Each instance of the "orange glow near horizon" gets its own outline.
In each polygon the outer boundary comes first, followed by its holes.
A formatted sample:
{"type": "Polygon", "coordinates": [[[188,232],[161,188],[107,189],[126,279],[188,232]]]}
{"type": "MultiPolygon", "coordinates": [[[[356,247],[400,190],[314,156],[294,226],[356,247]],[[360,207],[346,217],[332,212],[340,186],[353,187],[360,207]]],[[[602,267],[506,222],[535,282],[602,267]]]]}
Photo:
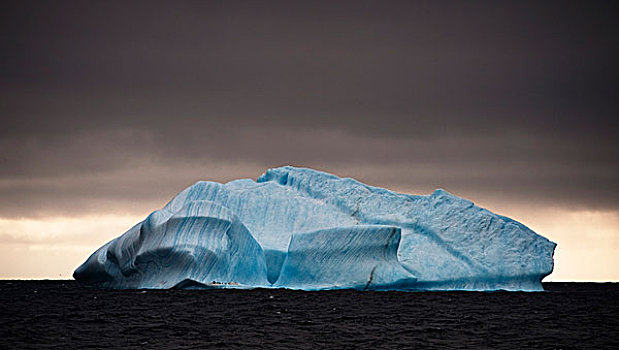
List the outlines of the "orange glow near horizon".
{"type": "MultiPolygon", "coordinates": [[[[75,268],[81,264],[89,255],[106,242],[118,236],[145,217],[137,215],[102,215],[69,218],[65,217],[55,217],[35,219],[0,219],[0,279],[70,279],[75,268]]],[[[555,254],[555,271],[544,281],[619,281],[619,213],[610,211],[584,211],[560,209],[531,210],[526,207],[504,207],[495,204],[491,209],[520,221],[538,233],[552,240],[558,244],[555,254]]]]}

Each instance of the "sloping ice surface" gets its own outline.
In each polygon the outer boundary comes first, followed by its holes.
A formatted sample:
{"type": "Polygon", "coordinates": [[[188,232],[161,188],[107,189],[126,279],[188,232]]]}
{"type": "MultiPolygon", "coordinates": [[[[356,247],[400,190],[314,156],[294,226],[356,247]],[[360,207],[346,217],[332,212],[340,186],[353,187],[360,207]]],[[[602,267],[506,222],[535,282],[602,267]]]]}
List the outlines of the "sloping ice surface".
{"type": "Polygon", "coordinates": [[[471,202],[439,189],[427,196],[400,194],[316,170],[286,166],[269,170],[255,181],[246,178],[224,184],[200,181],[181,192],[162,209],[154,212],[124,234],[100,248],[73,273],[75,278],[86,285],[108,288],[230,288],[265,287],[304,289],[309,290],[343,288],[396,290],[541,290],[541,279],[552,272],[555,244],[515,221],[476,206],[471,202]]]}

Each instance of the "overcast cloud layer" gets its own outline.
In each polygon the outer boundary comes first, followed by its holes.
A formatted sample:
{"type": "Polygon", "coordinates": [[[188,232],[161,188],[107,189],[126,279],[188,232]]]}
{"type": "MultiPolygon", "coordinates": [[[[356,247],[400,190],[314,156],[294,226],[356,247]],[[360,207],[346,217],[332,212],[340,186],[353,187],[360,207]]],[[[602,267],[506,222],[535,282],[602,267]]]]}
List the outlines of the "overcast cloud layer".
{"type": "Polygon", "coordinates": [[[438,186],[472,198],[491,198],[552,206],[619,210],[619,38],[616,21],[617,5],[613,2],[415,2],[309,2],[305,5],[277,2],[46,2],[3,4],[0,10],[3,46],[0,61],[0,217],[79,215],[84,213],[153,210],[192,182],[203,179],[225,181],[240,177],[256,177],[267,168],[287,164],[313,167],[403,191],[429,192],[438,186]]]}

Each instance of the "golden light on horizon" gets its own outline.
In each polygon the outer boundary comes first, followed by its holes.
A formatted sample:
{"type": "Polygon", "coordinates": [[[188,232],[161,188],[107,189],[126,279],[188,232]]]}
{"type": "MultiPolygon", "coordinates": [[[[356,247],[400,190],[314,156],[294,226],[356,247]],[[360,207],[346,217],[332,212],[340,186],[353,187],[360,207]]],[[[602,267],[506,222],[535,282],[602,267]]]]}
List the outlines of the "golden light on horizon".
{"type": "MultiPolygon", "coordinates": [[[[75,268],[85,261],[87,257],[102,245],[121,234],[145,217],[137,215],[91,215],[76,217],[52,217],[32,219],[0,219],[0,279],[70,279],[75,268]]],[[[493,205],[491,209],[518,220],[535,231],[558,244],[555,254],[555,270],[544,281],[619,281],[619,213],[612,211],[594,211],[559,209],[530,209],[524,206],[510,206],[493,205]]]]}

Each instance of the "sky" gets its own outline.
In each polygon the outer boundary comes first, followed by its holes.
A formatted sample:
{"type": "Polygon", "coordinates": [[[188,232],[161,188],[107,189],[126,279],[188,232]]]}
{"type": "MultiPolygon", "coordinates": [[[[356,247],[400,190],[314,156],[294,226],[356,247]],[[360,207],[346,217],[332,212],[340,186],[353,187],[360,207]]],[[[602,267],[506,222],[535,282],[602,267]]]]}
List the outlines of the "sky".
{"type": "Polygon", "coordinates": [[[557,243],[554,272],[545,281],[619,281],[619,32],[616,20],[619,5],[612,1],[426,1],[309,1],[305,2],[201,1],[21,1],[1,3],[0,96],[0,278],[65,278],[96,249],[163,205],[181,190],[199,180],[227,181],[239,178],[256,178],[269,168],[285,165],[312,167],[404,193],[427,194],[440,187],[488,209],[513,218],[557,243]]]}

